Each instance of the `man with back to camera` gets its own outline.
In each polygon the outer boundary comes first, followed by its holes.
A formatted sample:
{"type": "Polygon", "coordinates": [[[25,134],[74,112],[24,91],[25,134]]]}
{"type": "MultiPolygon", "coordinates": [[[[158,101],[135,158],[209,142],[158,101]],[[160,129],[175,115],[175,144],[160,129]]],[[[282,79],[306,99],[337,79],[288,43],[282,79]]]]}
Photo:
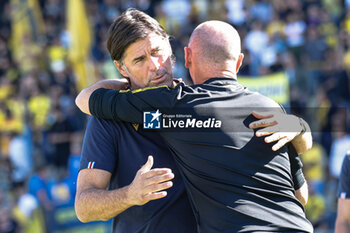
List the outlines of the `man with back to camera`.
{"type": "MultiPolygon", "coordinates": [[[[200,222],[200,223],[203,229],[201,229],[205,232],[207,232],[205,231],[210,229],[210,227],[208,228],[206,227],[210,226],[210,221],[208,222],[209,224],[205,223],[205,224],[204,226],[202,222],[200,222]],[[205,226],[206,225],[208,226],[205,226]]],[[[147,56],[143,56],[143,55],[139,57],[135,57],[137,58],[136,61],[137,62],[141,61],[139,59],[141,58],[141,60],[144,59],[148,59],[148,56],[147,58],[148,54],[147,56]]],[[[161,74],[160,73],[159,77],[157,77],[157,79],[161,79],[165,77],[161,77],[165,75],[161,74]]],[[[204,213],[202,212],[204,211],[199,211],[199,215],[202,216],[202,214],[204,214],[203,216],[205,216],[205,213],[204,215],[205,211],[204,213]]],[[[124,65],[128,63],[126,61],[125,64],[121,64],[120,63],[120,67],[124,66],[126,66],[124,65]]],[[[298,216],[302,219],[303,219],[303,216],[300,216],[299,215],[293,217],[298,218],[298,216]]],[[[289,197],[293,200],[290,200],[291,202],[296,201],[291,197],[289,197]]],[[[198,205],[195,205],[196,209],[198,209],[198,205]]],[[[214,225],[217,224],[219,224],[219,222],[217,223],[214,222],[214,225]]],[[[291,221],[294,221],[292,220],[288,222],[290,223],[288,224],[291,224],[291,221]]],[[[204,219],[211,220],[209,219],[211,218],[206,218],[204,219]]],[[[197,199],[198,201],[197,197],[193,199],[196,200],[197,199]]],[[[133,72],[129,71],[127,72],[131,73],[133,72]]],[[[190,188],[190,190],[193,191],[194,190],[190,188]]],[[[250,231],[249,230],[248,227],[246,230],[250,231]]],[[[124,60],[129,60],[127,58],[124,60]]],[[[193,194],[191,191],[191,195],[193,195],[193,194]]],[[[140,93],[142,95],[141,93],[143,92],[137,92],[140,93]]],[[[243,224],[244,226],[243,222],[242,224],[239,225],[242,225],[243,224]]],[[[134,43],[137,44],[137,43],[138,42],[134,43]]],[[[116,63],[117,67],[118,67],[118,66],[116,63]]],[[[190,69],[192,68],[190,67],[189,67],[190,69]]],[[[188,178],[186,176],[184,177],[188,178]]],[[[188,181],[187,179],[185,180],[188,181]]],[[[296,223],[298,222],[297,220],[296,223]]],[[[145,92],[147,92],[146,90],[145,92]]],[[[182,136],[184,136],[183,134],[182,136]]],[[[291,181],[290,183],[292,183],[291,181]]],[[[214,219],[212,220],[214,221],[214,219]]],[[[238,71],[238,68],[237,69],[238,71]]],[[[192,72],[191,73],[192,75],[192,72]]]]}
{"type": "Polygon", "coordinates": [[[340,178],[339,178],[338,201],[337,218],[336,220],[335,233],[346,233],[350,232],[350,152],[349,150],[344,158],[341,170],[340,178]]]}

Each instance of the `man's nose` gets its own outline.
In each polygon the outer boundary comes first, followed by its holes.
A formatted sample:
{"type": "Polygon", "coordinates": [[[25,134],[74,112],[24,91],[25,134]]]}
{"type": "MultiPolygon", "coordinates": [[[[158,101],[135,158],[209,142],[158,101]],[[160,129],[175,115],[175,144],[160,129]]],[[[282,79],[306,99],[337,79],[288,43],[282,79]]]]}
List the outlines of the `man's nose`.
{"type": "Polygon", "coordinates": [[[156,57],[150,56],[150,64],[149,66],[150,70],[155,71],[159,69],[160,67],[159,57],[156,57]]]}

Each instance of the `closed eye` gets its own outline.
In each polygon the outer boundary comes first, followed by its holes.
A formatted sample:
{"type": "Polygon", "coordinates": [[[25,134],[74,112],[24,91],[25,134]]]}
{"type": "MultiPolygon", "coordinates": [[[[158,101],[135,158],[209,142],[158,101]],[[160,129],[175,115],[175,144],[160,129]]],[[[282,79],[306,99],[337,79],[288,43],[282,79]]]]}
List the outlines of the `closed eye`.
{"type": "Polygon", "coordinates": [[[153,50],[152,51],[152,55],[155,56],[159,55],[161,50],[162,49],[155,49],[153,50]]]}
{"type": "Polygon", "coordinates": [[[133,58],[133,63],[136,64],[144,60],[145,56],[142,56],[138,57],[134,59],[133,58]]]}
{"type": "Polygon", "coordinates": [[[165,55],[165,48],[163,47],[159,47],[161,46],[157,47],[151,50],[151,55],[154,56],[161,56],[165,55]]]}

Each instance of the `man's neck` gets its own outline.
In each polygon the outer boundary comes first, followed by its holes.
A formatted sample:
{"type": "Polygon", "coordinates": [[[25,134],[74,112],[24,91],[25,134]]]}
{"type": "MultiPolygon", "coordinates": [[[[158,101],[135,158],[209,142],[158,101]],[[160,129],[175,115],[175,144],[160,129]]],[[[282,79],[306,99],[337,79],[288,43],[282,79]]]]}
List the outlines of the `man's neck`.
{"type": "Polygon", "coordinates": [[[237,75],[236,74],[229,71],[222,71],[218,72],[211,72],[211,73],[194,80],[196,81],[194,83],[195,85],[200,84],[201,84],[212,78],[219,77],[228,78],[237,79],[237,75]]]}
{"type": "MultiPolygon", "coordinates": [[[[134,90],[139,89],[150,87],[150,86],[139,87],[135,85],[134,86],[131,82],[130,86],[130,90],[134,90]]],[[[175,86],[180,82],[177,80],[173,79],[173,80],[170,87],[171,87],[171,88],[175,86]]],[[[162,84],[161,86],[163,86],[162,84]]]]}

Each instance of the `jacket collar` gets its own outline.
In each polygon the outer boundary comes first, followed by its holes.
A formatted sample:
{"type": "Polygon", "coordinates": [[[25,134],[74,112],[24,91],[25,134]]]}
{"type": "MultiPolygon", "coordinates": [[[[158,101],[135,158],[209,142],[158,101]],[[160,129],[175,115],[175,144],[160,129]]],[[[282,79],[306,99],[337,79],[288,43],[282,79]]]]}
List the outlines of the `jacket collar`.
{"type": "Polygon", "coordinates": [[[221,85],[233,85],[238,84],[238,83],[237,79],[224,77],[213,77],[215,78],[211,78],[205,81],[204,84],[208,84],[221,85]]]}

